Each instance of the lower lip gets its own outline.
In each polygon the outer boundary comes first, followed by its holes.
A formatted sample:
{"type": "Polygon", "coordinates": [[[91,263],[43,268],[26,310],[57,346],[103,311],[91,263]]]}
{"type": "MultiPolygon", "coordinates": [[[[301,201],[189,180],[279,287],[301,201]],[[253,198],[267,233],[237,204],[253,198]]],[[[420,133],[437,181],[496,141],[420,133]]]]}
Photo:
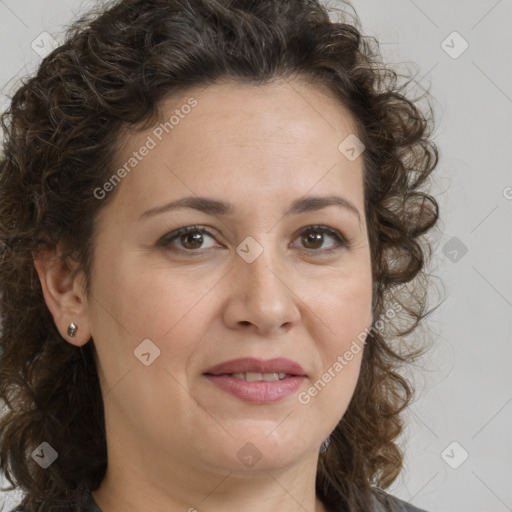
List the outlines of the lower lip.
{"type": "Polygon", "coordinates": [[[222,390],[244,401],[257,404],[266,404],[276,402],[296,392],[306,377],[304,376],[288,376],[282,380],[272,381],[254,381],[250,382],[227,375],[205,375],[210,381],[222,390]]]}

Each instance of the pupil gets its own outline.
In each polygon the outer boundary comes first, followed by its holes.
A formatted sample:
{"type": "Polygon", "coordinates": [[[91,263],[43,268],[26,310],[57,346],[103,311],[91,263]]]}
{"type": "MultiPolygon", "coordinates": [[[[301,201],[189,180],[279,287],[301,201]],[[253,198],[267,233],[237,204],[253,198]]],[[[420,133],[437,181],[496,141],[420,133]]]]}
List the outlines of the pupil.
{"type": "Polygon", "coordinates": [[[202,243],[202,234],[197,232],[193,233],[187,233],[181,236],[181,240],[183,245],[186,247],[191,245],[194,247],[187,247],[192,249],[200,247],[202,243]],[[188,240],[193,239],[191,238],[195,238],[194,239],[190,245],[187,241],[188,240]]]}
{"type": "Polygon", "coordinates": [[[307,245],[311,243],[315,246],[312,248],[316,248],[321,247],[323,234],[321,233],[311,234],[311,231],[308,235],[304,235],[303,238],[304,243],[307,245]]]}

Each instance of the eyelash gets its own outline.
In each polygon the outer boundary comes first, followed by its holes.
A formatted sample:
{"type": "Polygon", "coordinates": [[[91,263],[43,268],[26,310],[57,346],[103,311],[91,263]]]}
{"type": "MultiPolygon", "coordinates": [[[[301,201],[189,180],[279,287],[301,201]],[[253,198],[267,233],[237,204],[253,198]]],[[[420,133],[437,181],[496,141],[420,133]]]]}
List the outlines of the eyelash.
{"type": "MultiPolygon", "coordinates": [[[[304,248],[305,251],[311,251],[326,256],[328,256],[344,248],[351,249],[351,244],[338,231],[321,225],[312,225],[304,227],[295,239],[300,238],[304,233],[311,232],[315,232],[325,234],[331,237],[335,240],[336,247],[328,249],[312,249],[304,248]]],[[[216,237],[201,225],[192,225],[176,230],[164,236],[157,244],[164,247],[170,246],[173,241],[186,234],[195,233],[206,234],[214,239],[216,237]]],[[[175,252],[187,253],[192,256],[200,256],[205,252],[198,249],[187,249],[171,248],[175,252]]]]}

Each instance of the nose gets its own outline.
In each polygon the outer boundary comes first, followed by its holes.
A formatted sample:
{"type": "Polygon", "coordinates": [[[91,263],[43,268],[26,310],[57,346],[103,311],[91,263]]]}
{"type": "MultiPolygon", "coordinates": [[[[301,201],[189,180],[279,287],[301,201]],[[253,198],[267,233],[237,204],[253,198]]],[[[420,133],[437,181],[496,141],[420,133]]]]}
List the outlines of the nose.
{"type": "Polygon", "coordinates": [[[236,266],[230,274],[228,297],[223,314],[225,324],[232,329],[239,329],[251,330],[265,336],[288,330],[300,320],[300,301],[293,289],[294,285],[291,269],[285,269],[285,263],[277,265],[275,257],[271,257],[265,249],[262,254],[252,263],[248,263],[238,256],[233,264],[236,266]]]}

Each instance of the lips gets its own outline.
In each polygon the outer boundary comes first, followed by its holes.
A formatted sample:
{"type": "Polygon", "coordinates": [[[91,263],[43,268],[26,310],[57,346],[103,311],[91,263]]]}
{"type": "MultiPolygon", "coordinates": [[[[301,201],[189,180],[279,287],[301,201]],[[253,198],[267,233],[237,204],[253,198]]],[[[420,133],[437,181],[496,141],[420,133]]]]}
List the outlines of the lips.
{"type": "Polygon", "coordinates": [[[289,359],[283,358],[276,358],[268,360],[264,360],[253,358],[242,358],[221,363],[205,371],[204,374],[216,376],[237,374],[252,373],[267,374],[271,373],[284,374],[288,376],[306,376],[304,369],[297,363],[289,359]]]}
{"type": "Polygon", "coordinates": [[[295,393],[307,378],[304,369],[296,362],[283,358],[264,360],[253,358],[245,358],[225,362],[208,369],[204,374],[207,380],[219,389],[245,402],[261,405],[274,403],[286,398],[295,393]]]}

